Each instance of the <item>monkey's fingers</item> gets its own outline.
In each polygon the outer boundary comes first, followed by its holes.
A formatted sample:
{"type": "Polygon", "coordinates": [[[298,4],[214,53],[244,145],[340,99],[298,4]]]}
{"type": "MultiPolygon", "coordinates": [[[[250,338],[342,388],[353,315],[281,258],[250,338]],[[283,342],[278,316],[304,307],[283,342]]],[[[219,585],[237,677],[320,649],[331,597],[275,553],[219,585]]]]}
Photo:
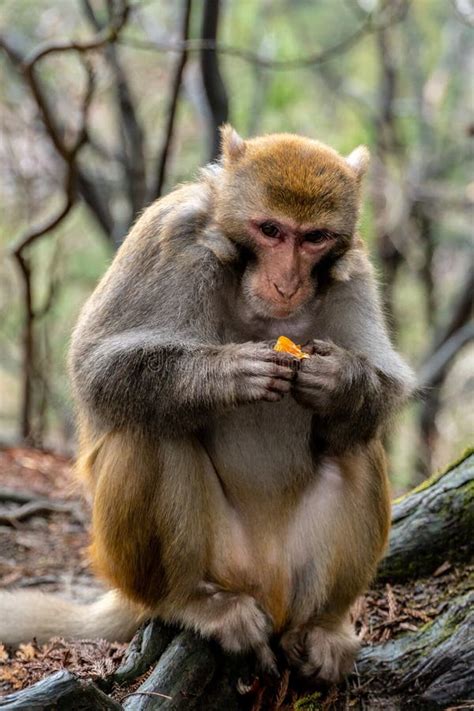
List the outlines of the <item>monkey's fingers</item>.
{"type": "Polygon", "coordinates": [[[274,351],[274,341],[264,341],[262,342],[251,342],[243,344],[242,343],[241,350],[242,355],[250,357],[252,359],[256,359],[267,362],[275,362],[284,365],[292,366],[294,364],[299,362],[297,358],[290,354],[283,351],[274,351]]]}
{"type": "Polygon", "coordinates": [[[302,346],[302,350],[306,353],[310,355],[328,356],[333,353],[336,347],[334,344],[326,341],[317,340],[315,339],[302,346]]]}
{"type": "Polygon", "coordinates": [[[296,380],[295,381],[294,388],[298,390],[316,390],[331,391],[335,389],[338,383],[337,374],[332,372],[300,372],[296,380]]]}
{"type": "Polygon", "coordinates": [[[276,362],[282,365],[286,365],[294,369],[298,369],[301,362],[299,358],[294,355],[285,351],[275,351],[274,346],[274,342],[267,341],[269,342],[265,342],[265,349],[263,353],[264,359],[271,362],[276,362]]]}
{"type": "Polygon", "coordinates": [[[290,380],[294,378],[296,371],[290,367],[286,365],[256,360],[247,360],[242,366],[242,373],[251,377],[269,377],[277,379],[290,380]]]}
{"type": "Polygon", "coordinates": [[[291,381],[284,379],[273,378],[269,378],[265,384],[266,389],[273,392],[284,394],[289,393],[291,389],[291,381]]]}
{"type": "Polygon", "coordinates": [[[262,376],[256,377],[246,376],[237,386],[237,400],[246,403],[261,401],[265,401],[276,402],[281,400],[285,395],[291,391],[291,380],[281,379],[262,376]]]}
{"type": "Polygon", "coordinates": [[[259,377],[260,378],[252,378],[252,383],[251,387],[256,395],[256,399],[260,399],[273,402],[281,400],[285,394],[289,393],[291,389],[291,381],[283,379],[259,377]]]}

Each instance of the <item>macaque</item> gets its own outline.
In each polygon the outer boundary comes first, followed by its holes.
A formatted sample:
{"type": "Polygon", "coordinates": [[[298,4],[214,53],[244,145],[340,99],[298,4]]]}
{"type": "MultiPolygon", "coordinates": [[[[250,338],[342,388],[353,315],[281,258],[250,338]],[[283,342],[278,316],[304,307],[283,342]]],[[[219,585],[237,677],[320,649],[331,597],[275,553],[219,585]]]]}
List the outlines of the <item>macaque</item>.
{"type": "Polygon", "coordinates": [[[55,635],[128,639],[143,620],[153,616],[191,628],[233,652],[253,651],[263,668],[273,672],[277,667],[270,638],[278,640],[290,664],[304,676],[336,682],[351,669],[359,644],[349,617],[350,608],[372,577],[387,540],[390,510],[385,457],[381,439],[387,423],[412,390],[412,374],[389,342],[373,272],[357,228],[362,179],[368,165],[368,150],[360,146],[346,158],[318,141],[287,134],[244,140],[228,125],[222,129],[222,159],[202,170],[196,182],[183,185],[150,206],[139,218],[80,317],[72,338],[70,368],[78,413],[80,441],[78,469],[93,498],[91,558],[97,571],[114,589],[91,606],[80,606],[32,593],[1,594],[0,638],[5,642],[55,635]],[[308,358],[299,359],[272,349],[281,334],[302,345],[308,358]]]}

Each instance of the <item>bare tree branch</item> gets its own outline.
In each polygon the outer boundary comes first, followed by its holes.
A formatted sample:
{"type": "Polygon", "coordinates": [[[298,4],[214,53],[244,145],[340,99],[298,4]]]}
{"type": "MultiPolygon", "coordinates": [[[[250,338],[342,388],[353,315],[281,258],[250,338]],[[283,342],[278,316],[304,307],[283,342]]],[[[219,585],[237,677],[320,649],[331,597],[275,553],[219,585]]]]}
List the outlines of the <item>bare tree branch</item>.
{"type": "Polygon", "coordinates": [[[395,334],[396,327],[393,303],[393,293],[398,270],[403,261],[403,255],[394,232],[397,227],[388,217],[388,209],[393,204],[388,198],[390,179],[388,167],[390,158],[400,145],[397,135],[396,119],[393,107],[398,89],[398,75],[394,58],[393,38],[391,28],[385,27],[378,31],[375,38],[380,68],[378,98],[378,109],[373,118],[375,133],[375,148],[376,158],[373,169],[372,196],[375,212],[375,227],[378,256],[383,269],[383,278],[382,282],[384,303],[390,326],[395,334]]]}
{"type": "Polygon", "coordinates": [[[462,7],[461,3],[458,4],[457,0],[450,0],[453,9],[456,16],[459,21],[467,26],[467,27],[472,28],[474,27],[474,12],[472,9],[472,4],[469,8],[469,4],[466,4],[466,12],[462,7]]]}
{"type": "MultiPolygon", "coordinates": [[[[202,48],[200,56],[202,78],[209,109],[209,159],[213,160],[218,156],[220,148],[220,142],[219,127],[228,120],[229,109],[227,92],[220,71],[217,53],[208,48],[202,48]]],[[[204,0],[201,32],[202,40],[216,42],[219,20],[220,0],[204,0]]]]}
{"type": "MultiPolygon", "coordinates": [[[[162,192],[166,173],[166,169],[169,153],[171,148],[179,95],[184,71],[188,56],[188,51],[185,47],[181,52],[175,68],[171,83],[171,90],[168,107],[165,131],[162,146],[159,153],[156,174],[156,180],[151,189],[150,196],[151,200],[158,198],[162,192]]],[[[183,16],[182,21],[181,36],[184,45],[188,38],[192,4],[192,0],[184,0],[183,16]]]]}
{"type": "Polygon", "coordinates": [[[25,316],[23,332],[23,390],[21,420],[21,430],[23,439],[27,442],[34,443],[35,439],[32,420],[34,371],[36,351],[35,346],[35,323],[36,315],[33,298],[32,285],[32,272],[29,258],[25,254],[25,250],[41,237],[49,233],[57,227],[69,213],[75,203],[76,197],[76,159],[77,155],[87,140],[87,117],[94,90],[94,78],[92,70],[89,64],[85,63],[88,76],[87,86],[83,99],[81,110],[81,120],[74,142],[68,147],[64,146],[64,158],[67,164],[64,186],[65,201],[63,207],[51,218],[45,222],[30,229],[15,242],[11,249],[12,254],[16,260],[23,280],[25,316]]]}
{"type": "MultiPolygon", "coordinates": [[[[59,122],[50,107],[39,78],[37,68],[41,60],[52,54],[73,51],[85,56],[87,52],[98,49],[117,39],[127,20],[129,13],[129,3],[123,0],[120,10],[112,17],[110,25],[101,31],[88,41],[73,41],[49,42],[42,45],[25,58],[11,37],[0,35],[0,47],[9,58],[11,62],[20,72],[34,99],[47,133],[58,153],[67,165],[77,152],[72,151],[72,147],[66,144],[64,128],[59,122]]],[[[92,211],[105,234],[109,239],[118,233],[113,217],[104,200],[99,186],[80,166],[75,165],[75,173],[78,187],[82,196],[92,211]]]]}
{"type": "Polygon", "coordinates": [[[100,186],[88,175],[83,170],[77,170],[77,183],[78,189],[82,197],[92,212],[94,216],[107,238],[113,242],[117,248],[123,238],[123,234],[116,234],[121,232],[116,229],[115,221],[109,207],[107,198],[104,195],[104,188],[100,186]]]}
{"type": "Polygon", "coordinates": [[[444,327],[435,335],[431,352],[433,353],[441,347],[460,329],[473,317],[474,281],[474,268],[472,265],[467,274],[463,285],[459,292],[452,309],[450,317],[444,327]]]}
{"type": "Polygon", "coordinates": [[[34,325],[35,317],[31,279],[31,267],[29,258],[23,254],[23,250],[34,241],[53,230],[57,225],[61,223],[70,211],[74,203],[72,180],[69,180],[66,202],[59,212],[52,218],[45,223],[29,231],[13,248],[12,253],[17,261],[24,286],[24,296],[25,320],[23,334],[23,364],[22,368],[23,382],[21,429],[23,439],[27,442],[34,443],[33,429],[31,419],[32,407],[33,374],[35,357],[34,336],[34,325]]]}
{"type": "Polygon", "coordinates": [[[474,320],[463,326],[452,334],[439,348],[420,369],[418,375],[418,383],[421,388],[431,388],[439,384],[454,358],[458,355],[462,348],[474,339],[474,320]]]}
{"type": "MultiPolygon", "coordinates": [[[[115,43],[109,42],[105,47],[105,55],[115,77],[115,86],[120,122],[122,145],[120,160],[123,166],[127,182],[127,195],[130,205],[130,211],[129,222],[131,223],[135,216],[144,206],[146,198],[146,174],[145,167],[144,134],[135,109],[135,103],[126,73],[117,54],[115,43]]],[[[99,20],[89,0],[82,0],[84,12],[95,29],[100,32],[105,32],[104,23],[99,20]]],[[[109,23],[113,22],[115,9],[113,0],[108,0],[109,23]]]]}
{"type": "Polygon", "coordinates": [[[423,475],[426,467],[431,461],[431,454],[435,445],[438,435],[436,419],[441,403],[441,390],[451,364],[457,354],[473,337],[473,320],[474,267],[471,267],[452,309],[451,314],[445,325],[441,327],[434,337],[432,346],[420,370],[420,382],[426,389],[419,417],[421,440],[421,445],[419,455],[419,464],[423,475]]]}
{"type": "Polygon", "coordinates": [[[128,2],[123,2],[121,8],[111,19],[110,24],[88,41],[81,41],[69,40],[53,42],[49,41],[38,47],[25,59],[25,67],[32,67],[38,62],[50,54],[74,51],[84,53],[93,50],[99,49],[117,40],[122,29],[127,21],[130,8],[128,2]]]}
{"type": "MultiPolygon", "coordinates": [[[[250,50],[217,42],[216,39],[205,38],[177,43],[147,41],[121,35],[116,42],[140,49],[164,52],[182,52],[184,48],[189,52],[206,52],[222,55],[232,56],[261,67],[277,71],[285,71],[314,66],[328,61],[351,49],[364,36],[380,31],[401,21],[405,18],[411,0],[397,0],[384,21],[378,12],[367,14],[364,22],[351,34],[334,45],[315,53],[287,60],[270,59],[250,50]]],[[[390,9],[390,3],[386,4],[390,9]]]]}

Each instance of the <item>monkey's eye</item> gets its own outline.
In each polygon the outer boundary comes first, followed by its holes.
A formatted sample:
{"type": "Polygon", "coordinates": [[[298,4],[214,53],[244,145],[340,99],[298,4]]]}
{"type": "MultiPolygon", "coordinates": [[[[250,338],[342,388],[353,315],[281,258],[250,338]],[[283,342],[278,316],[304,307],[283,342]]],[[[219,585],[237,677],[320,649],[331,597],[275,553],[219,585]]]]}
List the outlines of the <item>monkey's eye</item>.
{"type": "Polygon", "coordinates": [[[331,237],[331,234],[326,230],[316,230],[309,232],[304,235],[304,241],[310,243],[317,244],[325,241],[331,237]]]}
{"type": "Polygon", "coordinates": [[[280,231],[276,225],[270,222],[265,222],[260,225],[260,229],[262,233],[266,236],[271,238],[275,238],[279,236],[280,231]]]}

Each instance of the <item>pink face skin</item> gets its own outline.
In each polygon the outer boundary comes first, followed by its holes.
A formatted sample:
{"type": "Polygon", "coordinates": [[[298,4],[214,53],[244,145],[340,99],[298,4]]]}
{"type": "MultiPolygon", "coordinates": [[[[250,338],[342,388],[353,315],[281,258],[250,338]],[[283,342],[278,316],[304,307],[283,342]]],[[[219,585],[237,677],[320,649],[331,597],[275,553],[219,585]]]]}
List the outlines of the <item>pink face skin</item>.
{"type": "Polygon", "coordinates": [[[258,264],[252,274],[249,286],[252,293],[270,305],[273,318],[286,318],[314,296],[314,282],[312,276],[312,269],[334,245],[337,236],[325,227],[303,225],[265,217],[250,220],[248,227],[249,235],[254,243],[258,264]]]}

